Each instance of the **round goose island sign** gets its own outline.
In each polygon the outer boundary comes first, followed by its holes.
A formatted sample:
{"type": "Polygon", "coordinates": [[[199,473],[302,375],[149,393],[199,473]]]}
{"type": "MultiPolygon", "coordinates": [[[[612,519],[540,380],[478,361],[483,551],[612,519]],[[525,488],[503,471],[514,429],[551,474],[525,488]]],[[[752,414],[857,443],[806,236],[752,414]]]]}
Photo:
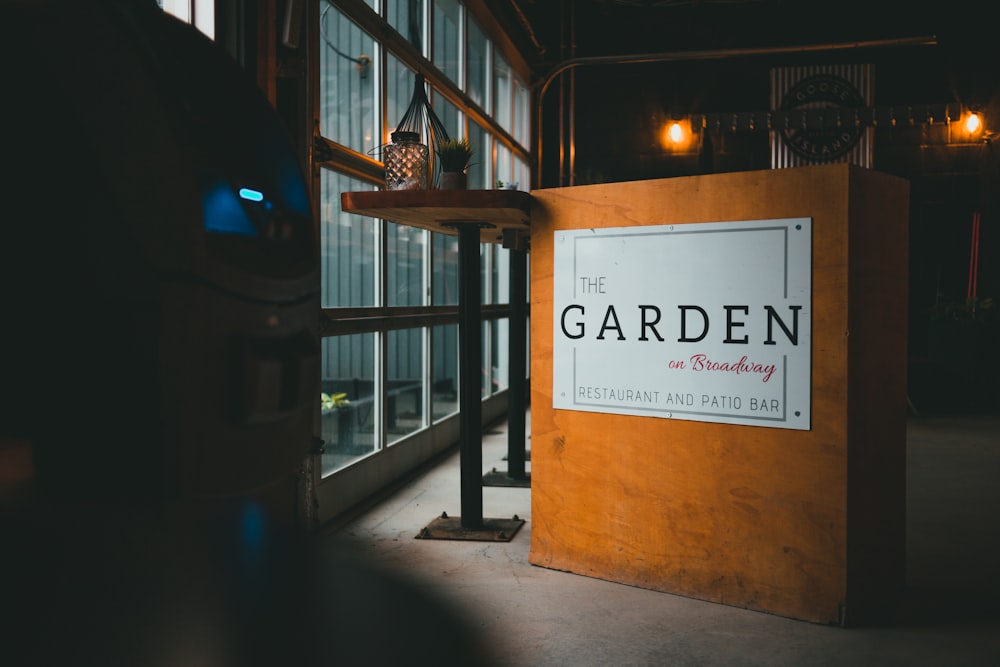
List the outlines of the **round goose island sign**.
{"type": "MultiPolygon", "coordinates": [[[[811,127],[804,123],[800,126],[784,128],[780,134],[792,152],[805,159],[823,162],[835,160],[849,153],[859,142],[863,128],[852,121],[840,124],[836,127],[811,127]]],[[[816,109],[858,109],[866,106],[861,93],[848,81],[835,75],[819,74],[802,79],[789,90],[782,101],[781,107],[784,112],[805,111],[816,109]]]]}

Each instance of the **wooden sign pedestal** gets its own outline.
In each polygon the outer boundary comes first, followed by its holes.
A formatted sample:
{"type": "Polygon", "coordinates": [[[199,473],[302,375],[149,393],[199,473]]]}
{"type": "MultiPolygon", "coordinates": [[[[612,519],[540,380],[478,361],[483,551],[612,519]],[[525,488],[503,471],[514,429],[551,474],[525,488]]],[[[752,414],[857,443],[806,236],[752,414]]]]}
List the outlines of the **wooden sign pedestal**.
{"type": "Polygon", "coordinates": [[[531,193],[531,383],[532,501],[530,562],[535,565],[818,623],[861,626],[888,613],[905,582],[905,493],[908,183],[902,179],[845,164],[538,190],[531,193]],[[553,237],[556,230],[812,217],[811,429],[795,430],[552,409],[553,237]]]}

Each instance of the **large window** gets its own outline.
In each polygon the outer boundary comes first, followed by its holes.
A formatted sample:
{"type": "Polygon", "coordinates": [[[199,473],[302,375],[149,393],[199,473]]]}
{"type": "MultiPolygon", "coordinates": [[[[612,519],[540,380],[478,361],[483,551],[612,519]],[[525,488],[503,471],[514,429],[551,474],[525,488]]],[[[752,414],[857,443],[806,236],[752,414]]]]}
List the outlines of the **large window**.
{"type": "Polygon", "coordinates": [[[419,430],[427,425],[425,406],[428,392],[425,380],[425,348],[428,332],[425,328],[388,331],[387,337],[387,392],[385,405],[387,416],[388,445],[390,445],[419,430]]]}
{"type": "Polygon", "coordinates": [[[499,55],[495,55],[493,60],[494,64],[493,71],[493,88],[494,92],[493,101],[493,113],[496,120],[505,130],[509,131],[513,129],[512,117],[513,101],[513,72],[504,58],[499,55]]]}
{"type": "Polygon", "coordinates": [[[432,331],[432,415],[435,420],[442,419],[458,411],[458,325],[452,325],[434,327],[432,331]]]}
{"type": "MultiPolygon", "coordinates": [[[[323,474],[328,476],[404,446],[409,440],[455,415],[459,406],[459,347],[458,324],[459,269],[457,237],[343,212],[340,205],[341,192],[383,188],[380,148],[388,142],[412,98],[417,71],[425,75],[428,99],[451,137],[468,137],[475,148],[467,187],[481,189],[497,188],[497,180],[529,189],[527,86],[460,0],[390,0],[343,7],[319,0],[317,128],[330,153],[320,159],[316,184],[321,226],[323,334],[322,387],[330,399],[322,410],[323,474]]],[[[485,399],[508,387],[509,252],[492,243],[480,246],[483,314],[482,331],[482,394],[485,399]]]]}
{"type": "Polygon", "coordinates": [[[375,40],[346,18],[336,7],[324,1],[320,14],[319,92],[320,96],[320,133],[353,150],[364,153],[377,146],[381,133],[381,114],[377,112],[378,67],[374,59],[377,54],[375,40]]]}
{"type": "Polygon", "coordinates": [[[157,4],[165,11],[188,23],[195,25],[199,30],[210,38],[215,38],[215,0],[157,0],[157,4]]]}
{"type": "Polygon", "coordinates": [[[340,205],[340,193],[344,191],[355,191],[372,189],[372,185],[330,170],[324,170],[321,174],[320,201],[321,305],[325,308],[372,306],[376,304],[376,249],[376,222],[370,218],[343,212],[340,205]]]}
{"type": "Polygon", "coordinates": [[[327,474],[375,451],[378,444],[375,426],[375,351],[378,340],[377,334],[354,334],[356,335],[325,337],[322,342],[321,392],[332,400],[321,405],[321,436],[324,441],[324,453],[322,457],[323,474],[327,474]]]}
{"type": "Polygon", "coordinates": [[[419,49],[424,41],[425,11],[425,4],[423,0],[386,0],[386,18],[389,23],[401,36],[419,49]]]}
{"type": "Polygon", "coordinates": [[[470,18],[468,22],[466,60],[466,91],[474,102],[483,108],[489,108],[489,101],[487,96],[490,67],[489,51],[490,44],[476,21],[470,18]]]}
{"type": "Polygon", "coordinates": [[[386,57],[387,66],[386,85],[386,99],[388,118],[393,119],[386,123],[386,129],[382,138],[382,142],[389,142],[391,134],[395,129],[411,101],[415,85],[415,72],[389,53],[386,57]]]}
{"type": "Polygon", "coordinates": [[[494,184],[492,179],[491,140],[489,135],[482,126],[474,122],[470,121],[468,125],[468,131],[467,135],[472,145],[476,147],[468,169],[468,187],[475,189],[491,189],[494,184]]]}
{"type": "Polygon", "coordinates": [[[386,238],[387,253],[386,270],[386,297],[389,306],[421,306],[427,303],[427,288],[425,275],[426,259],[426,248],[429,232],[389,221],[386,227],[387,231],[386,238]]]}
{"type": "Polygon", "coordinates": [[[433,0],[434,12],[432,25],[433,29],[433,62],[450,80],[461,85],[462,59],[461,37],[462,9],[457,0],[433,0]]]}

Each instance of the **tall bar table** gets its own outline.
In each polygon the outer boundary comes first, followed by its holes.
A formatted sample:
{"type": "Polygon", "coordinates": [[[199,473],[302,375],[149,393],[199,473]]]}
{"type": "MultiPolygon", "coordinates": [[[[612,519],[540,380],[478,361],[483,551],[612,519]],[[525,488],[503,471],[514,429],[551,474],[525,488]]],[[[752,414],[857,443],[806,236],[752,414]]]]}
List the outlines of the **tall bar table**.
{"type": "Polygon", "coordinates": [[[527,253],[530,239],[511,229],[506,229],[503,246],[510,251],[510,291],[509,364],[509,404],[507,472],[495,468],[483,475],[483,486],[493,486],[530,488],[530,474],[526,470],[527,447],[525,441],[526,424],[525,420],[527,365],[526,343],[527,333],[527,253]]]}
{"type": "MultiPolygon", "coordinates": [[[[516,517],[505,519],[483,517],[482,489],[483,483],[480,373],[481,369],[481,319],[479,243],[502,243],[522,253],[530,230],[531,195],[526,192],[510,190],[385,190],[341,193],[341,204],[344,211],[393,221],[401,224],[457,236],[459,241],[459,381],[460,437],[461,515],[455,518],[443,513],[422,529],[417,537],[427,539],[452,539],[494,541],[509,541],[525,521],[516,517]]],[[[512,322],[511,335],[524,334],[524,323],[519,326],[512,322]]],[[[526,405],[509,405],[509,410],[525,411],[526,405]]],[[[524,363],[517,374],[523,378],[524,363]]]]}

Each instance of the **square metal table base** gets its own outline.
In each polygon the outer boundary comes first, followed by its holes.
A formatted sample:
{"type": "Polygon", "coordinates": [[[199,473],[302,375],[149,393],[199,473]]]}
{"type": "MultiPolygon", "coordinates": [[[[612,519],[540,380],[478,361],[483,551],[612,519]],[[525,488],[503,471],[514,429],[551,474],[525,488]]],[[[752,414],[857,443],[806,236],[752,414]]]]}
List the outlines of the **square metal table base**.
{"type": "Polygon", "coordinates": [[[483,486],[500,487],[515,487],[530,488],[530,473],[526,473],[523,478],[510,477],[507,472],[499,471],[494,467],[491,471],[484,474],[482,481],[483,486]]]}
{"type": "Polygon", "coordinates": [[[415,536],[418,539],[458,540],[500,542],[509,542],[525,522],[515,514],[511,519],[483,518],[481,528],[466,528],[462,526],[460,517],[451,517],[442,512],[442,515],[432,521],[415,536]]]}

